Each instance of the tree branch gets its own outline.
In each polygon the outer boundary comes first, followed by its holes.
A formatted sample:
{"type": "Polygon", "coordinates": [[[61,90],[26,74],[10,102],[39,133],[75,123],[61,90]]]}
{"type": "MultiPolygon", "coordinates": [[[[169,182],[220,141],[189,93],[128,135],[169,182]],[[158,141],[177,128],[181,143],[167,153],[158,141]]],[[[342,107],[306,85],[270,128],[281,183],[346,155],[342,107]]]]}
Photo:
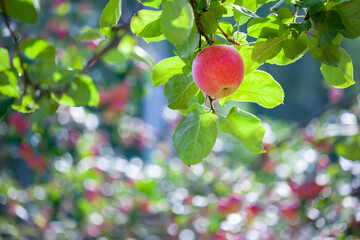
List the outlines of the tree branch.
{"type": "Polygon", "coordinates": [[[120,26],[115,27],[112,29],[113,31],[114,36],[108,45],[107,45],[99,52],[93,55],[94,56],[90,58],[85,66],[82,71],[83,73],[86,72],[98,62],[101,58],[103,56],[109,51],[117,46],[121,40],[130,29],[130,22],[128,22],[120,26]],[[125,32],[124,33],[120,35],[118,34],[120,30],[125,30],[125,32]]]}
{"type": "MultiPolygon", "coordinates": [[[[197,5],[195,1],[194,0],[190,0],[191,5],[193,9],[195,18],[195,22],[199,33],[200,35],[204,36],[209,45],[212,45],[213,41],[208,37],[204,30],[202,25],[200,21],[200,17],[199,13],[196,12],[195,9],[197,5]]],[[[200,38],[201,40],[201,37],[200,38]]]]}
{"type": "Polygon", "coordinates": [[[15,51],[19,58],[20,64],[20,66],[23,72],[24,80],[24,95],[26,94],[28,85],[32,85],[32,82],[29,76],[27,71],[24,66],[23,60],[20,52],[19,43],[20,45],[19,39],[16,35],[12,30],[10,26],[10,21],[6,11],[4,0],[0,0],[1,7],[3,11],[2,12],[4,18],[5,24],[10,33],[12,39],[14,43],[15,49],[15,51]]]}
{"type": "Polygon", "coordinates": [[[229,36],[222,30],[220,26],[218,26],[218,28],[224,36],[228,42],[232,43],[232,44],[240,46],[240,44],[233,40],[229,38],[229,36]]]}

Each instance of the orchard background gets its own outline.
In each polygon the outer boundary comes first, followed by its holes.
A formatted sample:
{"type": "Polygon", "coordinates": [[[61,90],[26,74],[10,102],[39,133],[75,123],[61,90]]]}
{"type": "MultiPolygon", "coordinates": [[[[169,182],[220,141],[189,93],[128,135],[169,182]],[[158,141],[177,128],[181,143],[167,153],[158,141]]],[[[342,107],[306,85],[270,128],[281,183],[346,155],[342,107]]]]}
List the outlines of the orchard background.
{"type": "Polygon", "coordinates": [[[170,239],[193,240],[290,239],[360,239],[360,137],[359,132],[360,100],[358,80],[360,71],[360,2],[356,0],[251,1],[235,0],[113,0],[106,1],[53,0],[0,0],[1,19],[0,60],[0,239],[143,239],[147,240],[170,239]],[[236,92],[222,99],[212,100],[199,90],[192,78],[192,61],[203,48],[218,44],[233,45],[243,57],[245,68],[244,81],[236,92]]]}

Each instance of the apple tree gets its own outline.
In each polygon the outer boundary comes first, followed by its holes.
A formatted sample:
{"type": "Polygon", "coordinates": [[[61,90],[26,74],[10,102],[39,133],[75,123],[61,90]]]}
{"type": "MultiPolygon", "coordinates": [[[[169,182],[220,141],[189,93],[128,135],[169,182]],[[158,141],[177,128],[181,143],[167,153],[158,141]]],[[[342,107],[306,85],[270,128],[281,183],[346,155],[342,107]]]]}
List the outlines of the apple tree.
{"type": "MultiPolygon", "coordinates": [[[[0,7],[8,35],[12,42],[11,47],[0,48],[0,72],[1,80],[0,91],[1,119],[5,116],[10,108],[23,113],[32,113],[33,126],[40,126],[46,117],[54,114],[60,105],[75,106],[97,106],[100,100],[96,83],[88,73],[100,62],[111,64],[134,58],[153,66],[152,58],[138,45],[136,36],[143,39],[147,42],[168,41],[175,46],[174,56],[161,61],[153,67],[152,78],[153,86],[164,85],[164,94],[169,108],[178,110],[184,117],[178,124],[173,136],[174,146],[181,160],[189,166],[199,163],[211,152],[217,137],[218,129],[235,137],[249,150],[256,153],[263,153],[263,139],[265,131],[259,118],[237,107],[232,107],[225,115],[220,114],[228,101],[239,102],[253,102],[265,108],[273,108],[283,103],[284,93],[278,82],[268,73],[257,68],[266,63],[280,65],[288,65],[298,60],[308,51],[313,58],[321,63],[320,70],[326,82],[336,88],[345,88],[354,84],[352,59],[340,45],[343,38],[354,39],[360,35],[360,2],[356,0],[345,1],[335,0],[281,0],[277,1],[265,0],[248,1],[238,0],[139,0],[139,7],[130,19],[123,19],[121,0],[109,0],[102,12],[97,28],[83,25],[69,42],[87,43],[96,41],[92,56],[82,59],[78,59],[74,49],[61,46],[38,35],[31,34],[32,24],[39,23],[42,17],[41,6],[42,1],[24,0],[0,0],[0,7]],[[195,57],[203,50],[213,45],[231,45],[242,57],[244,64],[244,78],[239,88],[234,92],[220,99],[216,99],[203,93],[193,79],[192,68],[195,57]],[[257,11],[262,6],[267,9],[268,14],[263,16],[257,11]],[[58,57],[59,51],[69,56],[66,61],[58,57]]],[[[58,28],[58,39],[64,35],[59,24],[58,28]]],[[[210,57],[209,62],[219,61],[210,57]]],[[[58,9],[60,14],[66,7],[58,9]]],[[[355,143],[351,147],[360,147],[355,143]]]]}

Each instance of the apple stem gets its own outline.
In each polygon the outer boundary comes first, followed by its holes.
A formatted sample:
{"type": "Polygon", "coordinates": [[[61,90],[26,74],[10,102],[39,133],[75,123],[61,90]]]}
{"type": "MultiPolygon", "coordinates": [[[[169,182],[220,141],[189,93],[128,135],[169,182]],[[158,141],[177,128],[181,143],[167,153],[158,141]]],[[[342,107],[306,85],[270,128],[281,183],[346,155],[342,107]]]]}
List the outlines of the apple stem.
{"type": "Polygon", "coordinates": [[[213,105],[213,101],[217,99],[215,98],[213,98],[207,95],[207,98],[209,98],[210,110],[212,113],[216,114],[216,113],[215,109],[213,105]]]}

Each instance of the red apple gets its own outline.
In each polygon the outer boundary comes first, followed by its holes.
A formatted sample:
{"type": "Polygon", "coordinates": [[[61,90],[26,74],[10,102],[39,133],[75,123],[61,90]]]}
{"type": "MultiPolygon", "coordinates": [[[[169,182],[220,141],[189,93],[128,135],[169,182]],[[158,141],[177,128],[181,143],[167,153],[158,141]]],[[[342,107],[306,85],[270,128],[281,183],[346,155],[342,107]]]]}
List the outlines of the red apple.
{"type": "Polygon", "coordinates": [[[206,94],[214,98],[222,98],[227,96],[236,91],[242,82],[244,75],[244,65],[242,57],[236,49],[231,46],[223,45],[213,45],[202,50],[195,58],[192,65],[193,78],[197,86],[206,94]]]}

